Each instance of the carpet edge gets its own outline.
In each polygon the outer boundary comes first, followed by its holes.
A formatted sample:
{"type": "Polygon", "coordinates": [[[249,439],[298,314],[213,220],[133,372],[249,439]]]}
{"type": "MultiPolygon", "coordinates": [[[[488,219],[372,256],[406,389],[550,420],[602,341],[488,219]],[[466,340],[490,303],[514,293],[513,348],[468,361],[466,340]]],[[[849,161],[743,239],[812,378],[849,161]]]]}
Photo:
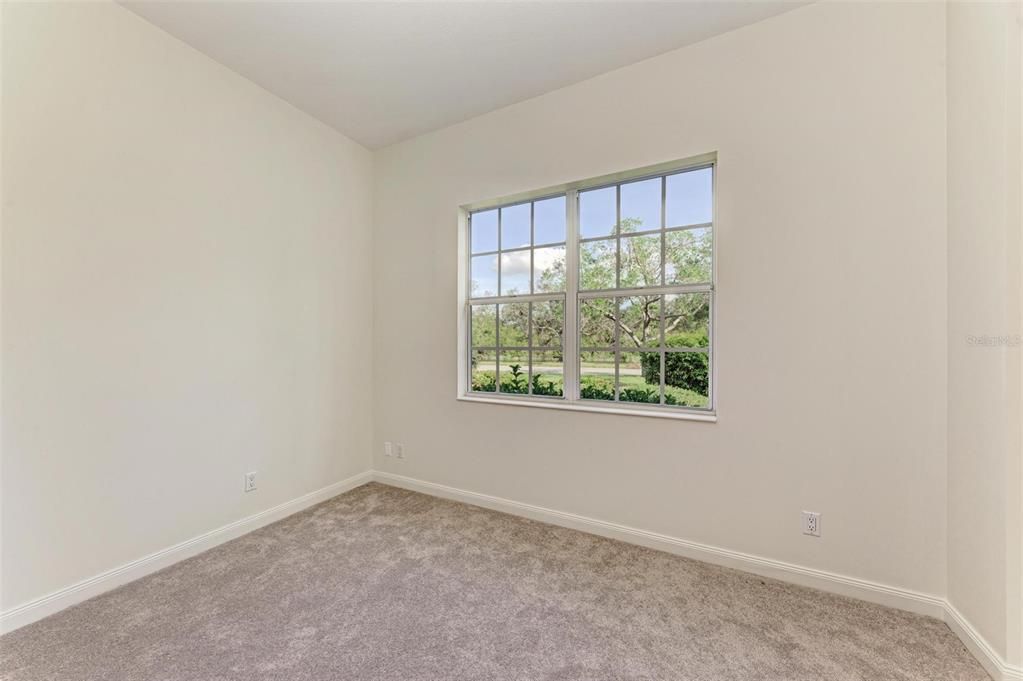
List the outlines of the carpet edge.
{"type": "Polygon", "coordinates": [[[943,597],[722,548],[579,515],[449,486],[388,472],[374,471],[372,479],[376,482],[577,530],[701,561],[906,611],[943,620],[995,681],[1023,681],[1023,670],[1008,664],[958,611],[943,597]]]}
{"type": "Polygon", "coordinates": [[[123,585],[191,557],[372,481],[375,472],[368,470],[363,472],[175,544],[50,593],[0,612],[0,635],[5,634],[123,585]]]}

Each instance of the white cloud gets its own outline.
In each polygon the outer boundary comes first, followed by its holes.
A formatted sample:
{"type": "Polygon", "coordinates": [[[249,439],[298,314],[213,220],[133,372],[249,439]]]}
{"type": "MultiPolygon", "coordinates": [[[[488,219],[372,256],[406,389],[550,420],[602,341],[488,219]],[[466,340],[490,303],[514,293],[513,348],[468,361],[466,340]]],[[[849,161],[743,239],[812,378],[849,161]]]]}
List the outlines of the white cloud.
{"type": "MultiPolygon", "coordinates": [[[[502,254],[502,276],[529,276],[530,270],[530,253],[527,249],[502,254]]],[[[565,252],[563,247],[536,249],[534,258],[537,271],[541,272],[553,266],[556,262],[565,260],[565,252]]]]}
{"type": "Polygon", "coordinates": [[[530,253],[527,249],[526,251],[518,251],[502,254],[501,260],[502,276],[508,276],[523,275],[528,276],[530,269],[530,253]]]}

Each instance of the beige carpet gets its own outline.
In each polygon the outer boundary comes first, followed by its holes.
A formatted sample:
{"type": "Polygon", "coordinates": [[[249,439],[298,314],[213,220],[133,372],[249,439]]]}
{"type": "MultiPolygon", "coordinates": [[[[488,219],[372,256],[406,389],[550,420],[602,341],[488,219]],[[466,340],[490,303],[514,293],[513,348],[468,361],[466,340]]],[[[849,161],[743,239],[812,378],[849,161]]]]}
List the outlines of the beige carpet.
{"type": "Polygon", "coordinates": [[[942,622],[535,522],[372,483],[172,567],[0,638],[0,669],[5,680],[138,681],[386,680],[390,681],[662,679],[666,680],[987,681],[987,676],[942,622]]]}

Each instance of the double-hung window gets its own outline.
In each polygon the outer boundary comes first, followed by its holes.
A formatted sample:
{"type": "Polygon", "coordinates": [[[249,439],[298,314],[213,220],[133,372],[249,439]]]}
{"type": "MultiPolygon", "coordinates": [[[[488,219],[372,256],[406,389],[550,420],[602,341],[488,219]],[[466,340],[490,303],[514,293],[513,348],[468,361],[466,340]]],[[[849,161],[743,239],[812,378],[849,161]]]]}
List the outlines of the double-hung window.
{"type": "Polygon", "coordinates": [[[708,415],[713,413],[714,157],[707,156],[465,207],[464,289],[460,300],[462,356],[459,395],[467,399],[497,400],[566,408],[665,415],[708,415]]]}

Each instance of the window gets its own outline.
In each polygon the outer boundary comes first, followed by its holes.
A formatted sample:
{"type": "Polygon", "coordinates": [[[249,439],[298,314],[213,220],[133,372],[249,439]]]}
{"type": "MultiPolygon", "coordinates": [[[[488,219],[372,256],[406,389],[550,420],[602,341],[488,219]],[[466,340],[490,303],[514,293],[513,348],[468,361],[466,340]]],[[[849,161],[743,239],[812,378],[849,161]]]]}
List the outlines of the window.
{"type": "Polygon", "coordinates": [[[566,194],[474,212],[469,222],[470,264],[469,293],[470,359],[469,391],[473,392],[531,396],[564,397],[564,334],[566,275],[566,194]]]}
{"type": "Polygon", "coordinates": [[[467,207],[463,346],[465,361],[460,380],[459,396],[584,409],[682,415],[713,413],[713,217],[714,157],[705,158],[587,181],[510,200],[467,207]]]}

